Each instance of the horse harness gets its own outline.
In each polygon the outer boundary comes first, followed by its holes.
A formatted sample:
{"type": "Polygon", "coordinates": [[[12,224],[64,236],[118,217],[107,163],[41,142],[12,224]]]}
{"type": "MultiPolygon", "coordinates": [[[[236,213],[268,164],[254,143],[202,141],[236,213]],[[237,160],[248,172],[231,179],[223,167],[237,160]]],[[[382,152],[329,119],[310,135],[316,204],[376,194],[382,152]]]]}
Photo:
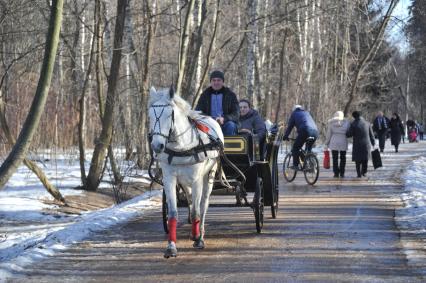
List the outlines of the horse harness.
{"type": "MultiPolygon", "coordinates": [[[[174,157],[188,157],[193,156],[197,163],[201,161],[198,155],[200,152],[204,152],[205,157],[207,157],[207,151],[212,150],[219,150],[223,146],[221,141],[215,138],[211,135],[209,133],[205,132],[209,138],[210,143],[206,144],[202,141],[200,134],[197,128],[197,121],[188,117],[187,117],[190,123],[190,127],[186,130],[180,134],[174,136],[175,138],[183,134],[192,128],[196,130],[195,131],[199,141],[199,143],[196,147],[183,151],[175,151],[165,147],[164,153],[168,154],[168,162],[170,165],[174,157]]],[[[174,110],[172,110],[171,118],[171,122],[170,129],[168,135],[163,134],[161,130],[161,124],[160,119],[166,107],[172,107],[172,104],[164,104],[160,105],[151,105],[150,107],[154,109],[155,121],[153,131],[149,135],[150,140],[154,135],[160,135],[166,139],[166,145],[170,142],[177,142],[170,139],[173,133],[173,126],[175,121],[174,116],[174,110]],[[156,108],[161,108],[162,108],[161,112],[157,116],[156,108]],[[155,129],[158,123],[159,132],[156,132],[155,129]]],[[[152,158],[152,150],[150,150],[151,156],[152,158]]]]}
{"type": "MultiPolygon", "coordinates": [[[[195,162],[200,162],[198,154],[203,151],[207,158],[207,150],[218,150],[221,158],[239,174],[242,180],[242,187],[245,184],[246,178],[243,172],[234,164],[229,160],[224,152],[224,145],[220,139],[214,137],[210,134],[199,127],[201,125],[195,120],[187,117],[190,123],[190,127],[182,133],[178,135],[175,134],[175,137],[182,135],[191,128],[195,129],[195,131],[199,140],[199,145],[191,149],[184,151],[175,151],[165,147],[164,152],[169,155],[168,162],[170,165],[174,157],[187,157],[194,156],[195,162]],[[210,143],[206,144],[201,140],[200,134],[197,128],[201,129],[209,138],[210,143]]],[[[161,105],[152,105],[149,107],[153,108],[155,117],[154,131],[148,134],[148,136],[150,143],[154,135],[160,135],[166,139],[166,143],[175,141],[170,140],[173,130],[173,126],[175,121],[174,116],[174,110],[172,110],[172,119],[169,132],[167,136],[161,132],[161,127],[160,118],[164,111],[165,107],[172,107],[171,103],[161,105]],[[163,108],[158,116],[155,108],[163,108]],[[158,123],[159,128],[159,132],[155,132],[155,128],[158,123]]],[[[148,171],[150,178],[158,184],[163,185],[162,180],[156,176],[152,175],[151,168],[154,162],[153,152],[151,147],[149,147],[151,159],[148,171]]],[[[230,187],[230,186],[226,179],[222,181],[222,175],[221,173],[220,183],[226,187],[230,187]]]]}

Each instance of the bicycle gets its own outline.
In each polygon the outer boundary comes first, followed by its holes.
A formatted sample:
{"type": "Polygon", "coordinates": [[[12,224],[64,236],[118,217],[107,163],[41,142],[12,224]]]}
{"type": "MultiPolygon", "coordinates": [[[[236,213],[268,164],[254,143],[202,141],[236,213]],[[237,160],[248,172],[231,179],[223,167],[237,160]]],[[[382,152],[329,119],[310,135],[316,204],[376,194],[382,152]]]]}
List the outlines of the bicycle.
{"type": "Polygon", "coordinates": [[[318,179],[319,175],[319,162],[317,158],[315,153],[313,153],[311,149],[315,139],[313,137],[309,137],[306,141],[306,145],[305,149],[300,148],[299,158],[299,162],[298,169],[291,168],[293,164],[293,156],[291,151],[286,154],[283,164],[283,171],[284,177],[288,182],[292,182],[295,178],[297,174],[297,171],[303,171],[306,182],[310,185],[314,185],[318,179]]]}

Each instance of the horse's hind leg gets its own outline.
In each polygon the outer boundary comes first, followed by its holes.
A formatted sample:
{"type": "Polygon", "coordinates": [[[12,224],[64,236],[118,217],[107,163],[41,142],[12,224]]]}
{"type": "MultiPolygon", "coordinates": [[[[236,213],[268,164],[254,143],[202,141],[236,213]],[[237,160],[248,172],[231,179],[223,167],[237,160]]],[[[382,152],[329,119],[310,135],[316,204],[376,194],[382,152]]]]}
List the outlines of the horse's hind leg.
{"type": "Polygon", "coordinates": [[[168,173],[164,179],[164,189],[166,194],[168,209],[168,228],[169,232],[168,237],[168,245],[164,254],[165,258],[173,257],[177,257],[176,238],[176,230],[178,214],[177,210],[176,187],[176,178],[169,175],[168,173]]]}
{"type": "MultiPolygon", "coordinates": [[[[200,205],[201,216],[200,221],[200,237],[195,242],[193,246],[198,249],[202,249],[205,247],[204,240],[204,235],[205,231],[204,227],[205,223],[205,218],[208,208],[209,204],[209,200],[212,189],[213,188],[214,180],[217,168],[217,163],[215,163],[212,167],[208,173],[208,175],[203,177],[203,183],[201,200],[200,205]]],[[[215,161],[209,161],[212,162],[217,162],[215,161]]]]}
{"type": "Polygon", "coordinates": [[[200,228],[200,217],[201,213],[200,212],[200,204],[202,193],[203,177],[201,177],[196,180],[192,185],[192,203],[191,216],[192,220],[191,239],[195,241],[199,238],[201,237],[200,228]]]}

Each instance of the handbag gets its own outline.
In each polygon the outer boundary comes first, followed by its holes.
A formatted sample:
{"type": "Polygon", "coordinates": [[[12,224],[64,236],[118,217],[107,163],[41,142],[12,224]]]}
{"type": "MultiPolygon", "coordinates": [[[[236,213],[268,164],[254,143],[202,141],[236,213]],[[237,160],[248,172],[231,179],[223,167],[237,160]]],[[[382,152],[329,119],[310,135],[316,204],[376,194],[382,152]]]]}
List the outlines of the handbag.
{"type": "Polygon", "coordinates": [[[371,153],[372,157],[372,161],[374,169],[378,169],[376,168],[382,167],[382,162],[379,150],[378,149],[374,149],[371,153]]]}
{"type": "Polygon", "coordinates": [[[330,151],[326,150],[324,150],[324,153],[323,166],[325,169],[329,169],[330,167],[330,151]]]}

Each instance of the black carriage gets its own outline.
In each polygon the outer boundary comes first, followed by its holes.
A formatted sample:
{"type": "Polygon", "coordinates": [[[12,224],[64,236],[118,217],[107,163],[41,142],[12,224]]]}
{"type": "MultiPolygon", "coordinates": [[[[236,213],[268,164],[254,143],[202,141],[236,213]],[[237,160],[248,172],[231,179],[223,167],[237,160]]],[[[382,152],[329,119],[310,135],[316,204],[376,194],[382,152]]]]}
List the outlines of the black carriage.
{"type": "MultiPolygon", "coordinates": [[[[224,145],[224,154],[221,158],[221,164],[225,177],[219,175],[215,181],[212,195],[216,194],[220,194],[225,191],[234,194],[236,199],[235,203],[227,204],[212,204],[212,206],[247,206],[252,208],[255,216],[256,229],[259,234],[263,228],[264,210],[265,205],[271,208],[272,218],[276,218],[278,211],[279,194],[278,185],[278,172],[277,157],[283,134],[283,128],[281,127],[273,132],[269,131],[265,141],[259,141],[256,135],[248,134],[243,134],[235,136],[225,136],[224,145]],[[248,193],[253,193],[253,198],[251,202],[247,200],[248,193]]],[[[178,207],[187,207],[191,198],[186,196],[182,188],[178,185],[176,190],[178,203],[178,207]]],[[[163,193],[163,204],[162,208],[163,216],[163,224],[165,232],[168,233],[167,216],[167,203],[164,191],[163,193]]],[[[190,222],[190,213],[188,213],[188,222],[190,222]]]]}

